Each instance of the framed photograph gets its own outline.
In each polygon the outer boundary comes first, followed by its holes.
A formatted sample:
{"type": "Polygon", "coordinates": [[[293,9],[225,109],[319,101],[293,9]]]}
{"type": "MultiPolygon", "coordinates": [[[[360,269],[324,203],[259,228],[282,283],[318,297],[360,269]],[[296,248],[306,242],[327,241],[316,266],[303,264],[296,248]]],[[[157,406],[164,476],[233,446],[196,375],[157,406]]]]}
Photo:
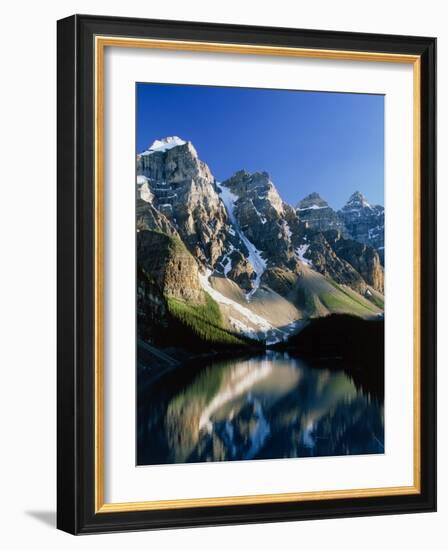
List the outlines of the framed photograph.
{"type": "Polygon", "coordinates": [[[72,534],[433,511],[436,505],[435,279],[436,275],[435,196],[435,38],[431,38],[75,15],[58,23],[58,527],[72,534]]]}

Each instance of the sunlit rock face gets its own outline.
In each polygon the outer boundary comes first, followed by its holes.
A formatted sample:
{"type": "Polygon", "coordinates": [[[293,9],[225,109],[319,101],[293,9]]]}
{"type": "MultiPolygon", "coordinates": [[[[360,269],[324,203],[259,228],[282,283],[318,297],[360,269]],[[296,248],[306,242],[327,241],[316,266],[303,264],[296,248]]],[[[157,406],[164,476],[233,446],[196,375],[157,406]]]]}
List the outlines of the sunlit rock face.
{"type": "Polygon", "coordinates": [[[378,252],[370,246],[351,239],[344,238],[339,231],[334,230],[322,232],[308,232],[307,247],[307,256],[315,269],[325,276],[329,277],[337,283],[349,286],[359,293],[364,294],[369,285],[380,293],[384,293],[384,270],[378,252]]]}
{"type": "Polygon", "coordinates": [[[228,230],[226,210],[217,192],[214,178],[206,164],[198,158],[198,154],[192,143],[175,137],[170,137],[155,141],[146,151],[137,156],[137,182],[140,199],[149,202],[166,217],[179,234],[190,251],[203,263],[214,266],[225,249],[228,230]],[[139,187],[139,177],[141,182],[139,187]]]}
{"type": "Polygon", "coordinates": [[[376,290],[382,293],[384,292],[384,270],[382,266],[379,254],[375,248],[369,245],[358,242],[352,239],[344,239],[339,232],[335,231],[325,232],[325,237],[339,257],[349,263],[361,276],[365,282],[376,290]]]}
{"type": "Polygon", "coordinates": [[[294,233],[298,233],[298,221],[291,207],[283,202],[277,190],[268,173],[264,172],[251,173],[241,170],[230,178],[222,183],[223,187],[228,188],[234,197],[234,213],[239,226],[246,236],[263,255],[267,259],[268,265],[286,265],[290,267],[295,267],[296,257],[294,252],[293,239],[294,233]]]}
{"type": "Polygon", "coordinates": [[[179,239],[170,237],[162,233],[154,231],[142,230],[137,234],[137,254],[142,260],[139,267],[155,282],[163,295],[168,298],[175,298],[198,304],[205,303],[205,296],[199,281],[198,265],[190,253],[179,239]]]}
{"type": "Polygon", "coordinates": [[[309,245],[307,252],[307,256],[310,260],[314,268],[320,273],[340,284],[347,285],[360,292],[365,288],[366,284],[361,275],[351,264],[339,256],[329,241],[325,236],[325,233],[318,232],[310,235],[308,239],[309,245]]]}
{"type": "Polygon", "coordinates": [[[175,136],[155,140],[145,151],[137,155],[136,199],[137,261],[155,281],[161,294],[184,301],[187,306],[204,304],[204,291],[217,303],[221,314],[220,328],[272,342],[288,337],[301,320],[334,312],[352,313],[366,317],[382,313],[381,297],[375,297],[375,303],[362,303],[339,286],[348,287],[370,300],[372,291],[383,293],[384,276],[381,264],[381,247],[384,217],[379,214],[381,207],[371,207],[359,193],[355,193],[344,208],[337,214],[318,193],[312,193],[293,208],[282,199],[271,176],[266,172],[239,171],[224,181],[217,181],[207,164],[201,160],[193,143],[175,136]],[[157,256],[164,247],[171,252],[162,267],[157,256]],[[150,237],[147,232],[157,234],[150,237]]]}

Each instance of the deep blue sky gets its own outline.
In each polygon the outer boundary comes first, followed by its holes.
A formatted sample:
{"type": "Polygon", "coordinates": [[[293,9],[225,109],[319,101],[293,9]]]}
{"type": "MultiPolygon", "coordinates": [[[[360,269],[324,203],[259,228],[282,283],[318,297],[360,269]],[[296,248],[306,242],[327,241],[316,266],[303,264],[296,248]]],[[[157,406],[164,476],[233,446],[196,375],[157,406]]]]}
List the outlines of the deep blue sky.
{"type": "Polygon", "coordinates": [[[384,97],[379,95],[252,89],[137,83],[137,153],[147,149],[155,139],[175,135],[193,142],[202,160],[208,164],[215,177],[222,181],[241,168],[250,171],[268,171],[283,199],[293,205],[309,193],[316,191],[335,208],[342,208],[351,193],[357,190],[363,192],[371,204],[384,204],[384,97]]]}

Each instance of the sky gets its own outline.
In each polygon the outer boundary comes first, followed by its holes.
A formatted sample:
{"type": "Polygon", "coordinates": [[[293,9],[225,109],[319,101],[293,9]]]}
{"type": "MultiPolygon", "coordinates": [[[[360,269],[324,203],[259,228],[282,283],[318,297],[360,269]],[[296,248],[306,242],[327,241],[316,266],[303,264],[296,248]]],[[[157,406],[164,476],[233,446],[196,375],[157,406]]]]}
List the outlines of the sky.
{"type": "Polygon", "coordinates": [[[361,191],[371,204],[384,204],[384,96],[380,95],[201,86],[137,83],[137,122],[136,139],[137,153],[146,150],[155,139],[174,135],[192,142],[198,152],[200,159],[207,163],[216,179],[222,182],[239,170],[268,172],[283,200],[294,206],[309,193],[317,192],[335,209],[341,208],[354,191],[361,191]]]}

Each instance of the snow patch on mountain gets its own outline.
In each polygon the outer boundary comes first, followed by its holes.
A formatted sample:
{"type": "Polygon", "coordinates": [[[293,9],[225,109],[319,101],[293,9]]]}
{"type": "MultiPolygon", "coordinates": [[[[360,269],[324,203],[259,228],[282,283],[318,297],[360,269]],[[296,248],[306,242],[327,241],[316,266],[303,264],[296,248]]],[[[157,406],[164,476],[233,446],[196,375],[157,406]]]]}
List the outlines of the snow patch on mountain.
{"type": "Polygon", "coordinates": [[[308,244],[302,244],[295,250],[298,258],[301,262],[311,267],[313,266],[312,261],[304,257],[304,255],[307,251],[308,250],[310,245],[308,244]]]}
{"type": "Polygon", "coordinates": [[[200,283],[203,289],[217,302],[221,304],[227,305],[233,308],[250,322],[259,327],[260,331],[266,332],[274,329],[274,327],[264,318],[251,311],[251,310],[235,301],[225,296],[211,286],[210,279],[212,273],[211,269],[207,269],[204,274],[200,273],[199,276],[200,283]]]}
{"type": "Polygon", "coordinates": [[[254,269],[256,276],[254,281],[254,285],[251,291],[246,294],[246,297],[248,301],[258,289],[260,285],[261,278],[267,266],[266,262],[262,257],[261,253],[245,235],[241,229],[234,213],[234,208],[235,204],[238,199],[238,196],[232,193],[230,189],[219,182],[216,183],[220,191],[220,195],[234,229],[247,248],[249,254],[248,259],[254,269]]]}
{"type": "Polygon", "coordinates": [[[251,198],[251,202],[254,209],[256,213],[260,219],[261,223],[264,225],[267,221],[267,220],[258,210],[254,204],[252,199],[251,198]]]}
{"type": "Polygon", "coordinates": [[[248,337],[261,340],[265,338],[266,344],[271,345],[285,340],[292,334],[296,333],[299,328],[303,324],[303,320],[296,320],[281,328],[277,327],[273,325],[263,317],[250,310],[250,309],[231,299],[212,287],[210,280],[212,273],[211,269],[206,269],[205,273],[199,273],[199,280],[202,287],[217,303],[231,307],[233,311],[246,319],[252,326],[250,326],[243,321],[229,315],[229,322],[234,329],[248,337]],[[253,327],[256,327],[256,331],[253,327]]]}
{"type": "Polygon", "coordinates": [[[297,209],[298,211],[315,210],[326,209],[330,207],[328,206],[320,206],[316,204],[314,204],[308,207],[298,208],[297,209]]]}
{"type": "Polygon", "coordinates": [[[292,232],[288,223],[286,220],[282,220],[283,225],[285,230],[286,235],[289,240],[291,240],[292,236],[292,232]]]}
{"type": "Polygon", "coordinates": [[[176,136],[170,136],[172,137],[167,137],[160,140],[155,140],[149,148],[140,155],[148,155],[152,154],[156,152],[165,152],[175,147],[185,144],[187,142],[176,136]]]}
{"type": "Polygon", "coordinates": [[[148,203],[152,203],[154,198],[153,194],[150,187],[150,179],[145,176],[141,175],[137,175],[137,184],[138,188],[137,193],[140,199],[148,203]]]}
{"type": "Polygon", "coordinates": [[[229,321],[232,327],[239,332],[251,338],[257,339],[257,335],[255,331],[246,324],[239,320],[235,318],[231,317],[229,317],[229,321]]]}
{"type": "Polygon", "coordinates": [[[235,249],[233,245],[231,243],[229,246],[229,250],[225,255],[221,261],[220,263],[223,269],[223,272],[226,277],[231,270],[232,268],[232,260],[230,256],[235,249]]]}

